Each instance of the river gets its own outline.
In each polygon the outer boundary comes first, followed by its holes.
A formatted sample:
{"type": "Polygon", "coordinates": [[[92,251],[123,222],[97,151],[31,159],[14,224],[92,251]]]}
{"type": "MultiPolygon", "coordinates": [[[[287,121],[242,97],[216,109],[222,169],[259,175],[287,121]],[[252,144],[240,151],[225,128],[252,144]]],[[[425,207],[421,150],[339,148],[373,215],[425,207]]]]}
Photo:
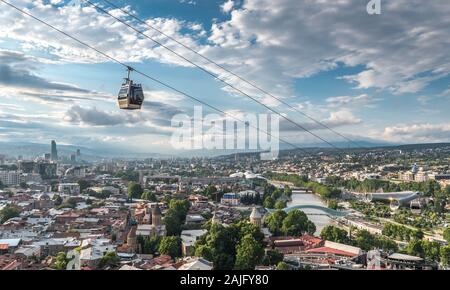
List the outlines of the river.
{"type": "MultiPolygon", "coordinates": [[[[325,202],[322,201],[319,197],[314,194],[301,191],[294,190],[292,196],[292,201],[288,202],[287,205],[288,207],[298,205],[312,205],[327,206],[325,202]]],[[[319,235],[321,231],[326,225],[331,224],[332,219],[327,216],[323,215],[309,215],[307,214],[314,213],[323,213],[319,210],[315,209],[301,209],[308,215],[308,217],[316,226],[316,230],[315,235],[319,235]]]]}

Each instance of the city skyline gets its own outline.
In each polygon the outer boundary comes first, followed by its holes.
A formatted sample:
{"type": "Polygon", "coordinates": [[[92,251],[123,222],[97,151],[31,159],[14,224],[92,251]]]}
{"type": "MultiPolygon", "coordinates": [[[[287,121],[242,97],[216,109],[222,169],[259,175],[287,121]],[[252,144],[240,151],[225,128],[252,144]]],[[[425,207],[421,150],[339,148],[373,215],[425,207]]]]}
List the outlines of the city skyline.
{"type": "MultiPolygon", "coordinates": [[[[448,142],[450,134],[446,109],[450,106],[448,35],[448,7],[442,0],[422,6],[420,1],[401,1],[383,3],[382,15],[367,15],[364,1],[340,1],[336,3],[293,1],[265,1],[257,6],[255,1],[169,1],[113,1],[117,5],[128,9],[161,30],[278,97],[350,138],[369,142],[394,144],[448,142]]],[[[184,113],[191,116],[195,104],[184,96],[169,91],[137,75],[135,79],[143,84],[146,97],[142,112],[124,112],[117,109],[116,96],[126,70],[2,4],[3,8],[0,13],[0,57],[1,61],[0,86],[0,142],[29,142],[45,144],[54,138],[59,144],[110,150],[125,148],[132,153],[174,153],[168,141],[173,130],[169,121],[175,114],[184,113]],[[8,23],[12,18],[21,20],[20,25],[8,23]]],[[[84,3],[81,10],[67,1],[12,1],[18,6],[120,59],[228,112],[239,115],[245,113],[268,113],[264,108],[232,92],[207,75],[167,51],[84,3]]],[[[345,140],[319,127],[304,117],[234,78],[227,78],[230,82],[330,141],[339,144],[345,140]]],[[[296,144],[316,144],[320,141],[283,121],[280,125],[281,136],[296,144]]],[[[149,35],[203,65],[204,61],[156,33],[148,31],[149,35]]],[[[112,12],[147,32],[148,28],[132,21],[117,10],[112,12]]],[[[208,64],[209,69],[225,78],[225,73],[208,64]]]]}

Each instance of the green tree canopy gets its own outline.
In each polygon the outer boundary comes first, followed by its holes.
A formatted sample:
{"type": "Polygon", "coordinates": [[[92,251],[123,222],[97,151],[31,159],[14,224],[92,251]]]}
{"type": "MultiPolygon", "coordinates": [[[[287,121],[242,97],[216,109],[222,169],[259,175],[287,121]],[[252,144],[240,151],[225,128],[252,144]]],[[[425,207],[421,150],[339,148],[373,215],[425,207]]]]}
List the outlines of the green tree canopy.
{"type": "Polygon", "coordinates": [[[343,244],[349,243],[349,239],[346,231],[342,229],[332,225],[326,225],[322,230],[320,234],[320,237],[325,240],[328,240],[334,242],[341,243],[345,243],[343,244]]]}
{"type": "MultiPolygon", "coordinates": [[[[244,220],[242,221],[236,222],[227,227],[225,227],[220,224],[211,224],[207,233],[198,239],[195,245],[195,255],[203,257],[208,260],[212,261],[216,270],[231,270],[236,266],[237,252],[238,246],[245,237],[249,237],[259,246],[256,248],[264,248],[263,240],[264,236],[260,231],[258,227],[244,220]]],[[[262,255],[257,257],[257,263],[261,262],[262,255]]],[[[243,249],[241,255],[242,260],[245,252],[243,249]]]]}
{"type": "Polygon", "coordinates": [[[55,258],[54,262],[51,266],[51,268],[58,270],[66,270],[68,260],[65,253],[63,252],[59,252],[55,258]]]}
{"type": "Polygon", "coordinates": [[[20,210],[17,208],[9,205],[5,207],[0,211],[0,223],[3,223],[12,218],[17,217],[20,215],[20,210]]]}
{"type": "Polygon", "coordinates": [[[309,220],[305,213],[297,209],[290,211],[287,215],[282,224],[282,230],[285,235],[296,236],[302,235],[305,233],[313,234],[316,229],[315,225],[309,220]]]}
{"type": "Polygon", "coordinates": [[[181,242],[179,237],[173,236],[166,236],[161,239],[159,246],[159,253],[162,255],[168,255],[172,257],[173,258],[179,257],[181,253],[181,242]]]}
{"type": "Polygon", "coordinates": [[[273,250],[271,249],[267,251],[263,259],[263,264],[268,266],[269,265],[276,265],[280,262],[282,262],[284,257],[283,253],[282,253],[275,249],[273,250]]]}
{"type": "Polygon", "coordinates": [[[109,251],[101,258],[98,267],[100,268],[111,267],[115,267],[120,261],[120,259],[116,253],[112,251],[109,251]]]}
{"type": "Polygon", "coordinates": [[[440,260],[443,266],[447,267],[450,266],[450,246],[448,245],[446,246],[442,246],[440,252],[440,260]]]}
{"type": "Polygon", "coordinates": [[[128,184],[128,197],[131,201],[134,198],[138,198],[142,196],[143,190],[140,184],[133,181],[130,181],[128,184]]]}
{"type": "Polygon", "coordinates": [[[265,208],[272,209],[275,207],[275,201],[271,196],[267,196],[264,200],[263,205],[265,208]]]}
{"type": "Polygon", "coordinates": [[[80,187],[80,192],[84,192],[84,190],[85,190],[91,186],[90,182],[84,179],[79,179],[81,180],[77,180],[79,181],[77,182],[80,187]]]}
{"type": "Polygon", "coordinates": [[[449,244],[450,242],[450,228],[446,228],[447,229],[444,229],[443,233],[443,237],[449,244]]]}
{"type": "Polygon", "coordinates": [[[255,267],[261,260],[264,254],[264,250],[261,244],[257,241],[255,239],[250,233],[242,238],[237,247],[236,256],[235,269],[240,270],[253,270],[255,267]]]}
{"type": "Polygon", "coordinates": [[[275,208],[279,210],[280,210],[284,209],[287,205],[286,201],[282,201],[280,200],[275,203],[275,208]]]}
{"type": "Polygon", "coordinates": [[[157,200],[155,193],[147,190],[143,192],[141,196],[141,199],[147,200],[149,201],[156,202],[157,200]]]}
{"type": "Polygon", "coordinates": [[[283,234],[282,228],[282,224],[284,219],[287,215],[286,211],[281,210],[277,210],[269,215],[265,220],[265,223],[269,230],[273,235],[278,236],[283,234]]]}
{"type": "Polygon", "coordinates": [[[277,270],[290,270],[290,268],[288,264],[282,261],[278,263],[277,266],[277,270]]]}

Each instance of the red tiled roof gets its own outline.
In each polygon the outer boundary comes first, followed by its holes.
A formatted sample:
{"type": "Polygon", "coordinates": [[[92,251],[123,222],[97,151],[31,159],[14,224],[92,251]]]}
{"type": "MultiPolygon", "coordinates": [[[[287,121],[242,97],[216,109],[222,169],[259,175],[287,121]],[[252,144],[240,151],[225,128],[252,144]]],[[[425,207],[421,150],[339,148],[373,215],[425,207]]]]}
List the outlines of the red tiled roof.
{"type": "Polygon", "coordinates": [[[321,243],[323,240],[319,238],[309,235],[306,234],[302,236],[301,235],[300,239],[313,243],[321,243]]]}
{"type": "Polygon", "coordinates": [[[320,247],[318,248],[314,248],[306,250],[306,252],[315,253],[326,253],[339,255],[352,257],[357,256],[353,253],[352,253],[340,250],[327,247],[320,247]]]}

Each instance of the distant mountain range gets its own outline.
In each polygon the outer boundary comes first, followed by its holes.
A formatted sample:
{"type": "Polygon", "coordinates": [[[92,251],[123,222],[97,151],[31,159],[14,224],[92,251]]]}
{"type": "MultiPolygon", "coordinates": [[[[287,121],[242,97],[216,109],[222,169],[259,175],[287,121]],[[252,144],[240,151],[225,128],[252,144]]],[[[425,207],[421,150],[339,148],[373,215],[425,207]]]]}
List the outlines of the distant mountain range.
{"type": "MultiPolygon", "coordinates": [[[[70,145],[57,144],[58,156],[66,156],[70,157],[71,154],[76,153],[77,149],[80,149],[82,156],[82,160],[91,161],[102,159],[119,158],[161,158],[169,156],[155,153],[140,153],[126,152],[115,149],[95,148],[90,148],[82,146],[70,145]]],[[[0,154],[12,157],[16,157],[21,155],[25,158],[32,158],[42,156],[46,153],[50,153],[50,140],[48,144],[21,142],[0,142],[0,154]]]]}
{"type": "MultiPolygon", "coordinates": [[[[256,150],[252,152],[239,150],[202,150],[180,151],[174,151],[174,154],[144,153],[128,152],[118,149],[112,148],[108,149],[102,148],[90,148],[82,146],[70,145],[65,145],[57,144],[58,156],[69,156],[74,153],[79,149],[81,149],[82,159],[88,161],[93,161],[102,159],[121,158],[133,159],[156,158],[187,157],[207,157],[224,156],[236,154],[255,154],[256,150]]],[[[16,157],[21,155],[25,158],[32,158],[41,156],[45,153],[50,153],[50,140],[48,144],[20,142],[0,142],[0,154],[12,157],[16,157]]],[[[375,149],[397,148],[401,150],[426,149],[433,149],[446,146],[450,146],[450,143],[409,144],[394,144],[383,142],[357,141],[357,144],[346,142],[333,142],[334,146],[347,150],[356,149],[361,147],[375,149]]],[[[304,144],[297,147],[313,151],[330,149],[330,146],[325,146],[322,144],[304,144]]],[[[281,153],[286,152],[299,150],[284,146],[280,146],[281,153]]]]}

